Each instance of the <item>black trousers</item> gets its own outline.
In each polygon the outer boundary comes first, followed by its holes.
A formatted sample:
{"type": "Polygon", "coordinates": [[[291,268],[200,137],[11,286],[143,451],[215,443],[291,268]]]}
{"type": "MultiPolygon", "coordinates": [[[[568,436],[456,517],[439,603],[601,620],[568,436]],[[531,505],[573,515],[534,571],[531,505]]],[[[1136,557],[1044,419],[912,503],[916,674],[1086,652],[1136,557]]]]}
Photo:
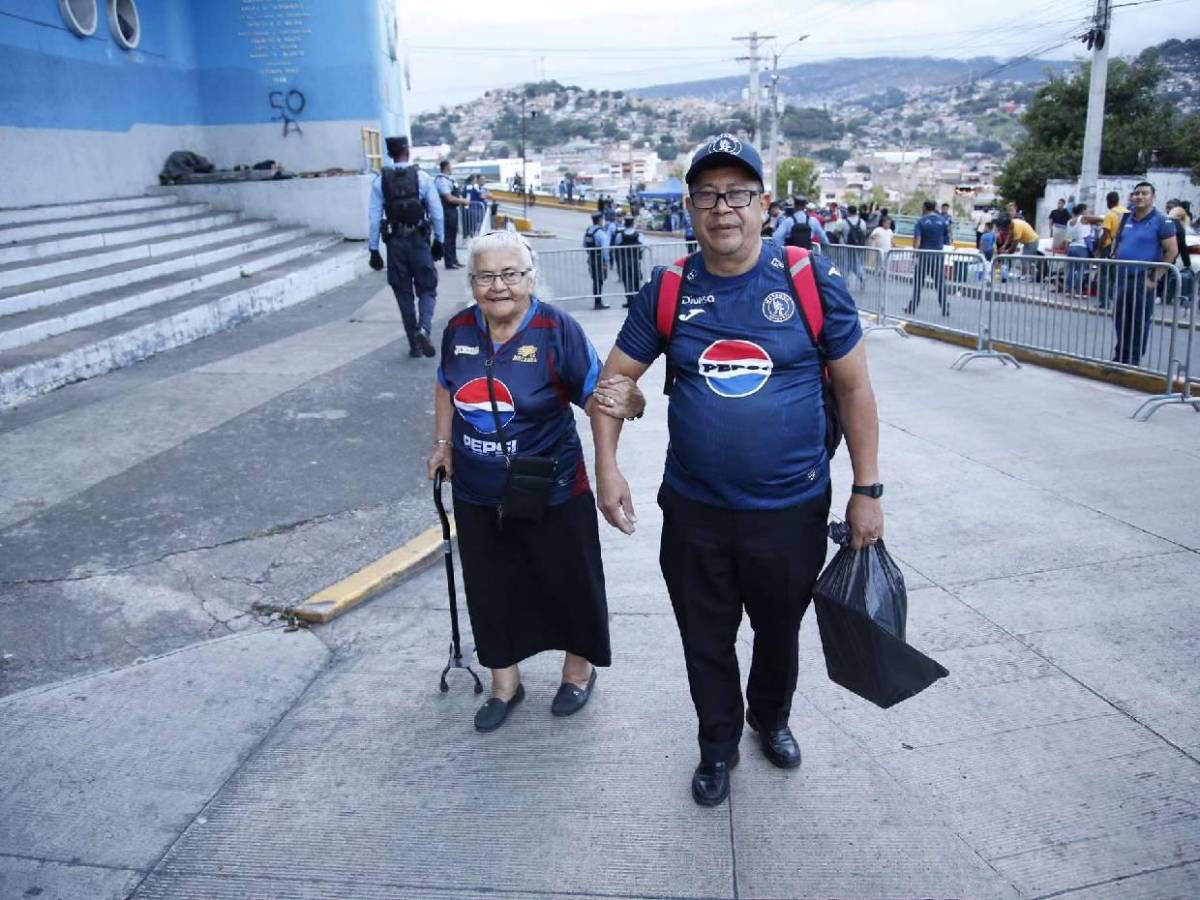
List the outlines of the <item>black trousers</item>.
{"type": "Polygon", "coordinates": [[[603,291],[603,286],[607,276],[607,268],[599,250],[589,250],[587,260],[593,295],[596,301],[600,301],[603,291]]]}
{"type": "Polygon", "coordinates": [[[443,205],[444,223],[444,266],[448,269],[458,266],[457,254],[458,214],[459,207],[455,205],[443,205]]]}
{"type": "Polygon", "coordinates": [[[714,507],[691,500],[664,486],[657,498],[664,513],[660,561],[682,640],[691,694],[699,721],[698,738],[702,761],[728,760],[736,750],[742,733],[744,708],[735,645],[744,606],[754,631],[751,666],[746,689],[746,702],[763,728],[774,729],[787,725],[798,673],[798,631],[826,555],[826,526],[830,503],[829,492],[804,504],[780,510],[734,510],[714,507]]]}
{"type": "Polygon", "coordinates": [[[939,307],[943,313],[948,310],[945,277],[944,260],[940,254],[918,253],[913,279],[913,292],[911,302],[906,310],[910,314],[915,313],[920,304],[921,294],[926,278],[932,278],[936,287],[939,307]]]}
{"type": "Polygon", "coordinates": [[[433,316],[437,298],[438,275],[433,261],[428,237],[419,231],[403,235],[394,235],[387,243],[388,254],[387,263],[388,282],[392,289],[398,305],[406,334],[411,345],[419,329],[428,337],[431,333],[433,316]]]}

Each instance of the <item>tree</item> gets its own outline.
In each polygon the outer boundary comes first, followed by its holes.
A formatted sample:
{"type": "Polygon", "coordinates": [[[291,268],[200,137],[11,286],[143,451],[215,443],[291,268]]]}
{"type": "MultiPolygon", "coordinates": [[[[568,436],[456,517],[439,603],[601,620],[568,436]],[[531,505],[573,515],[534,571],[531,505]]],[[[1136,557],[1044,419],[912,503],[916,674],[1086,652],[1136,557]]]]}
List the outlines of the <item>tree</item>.
{"type": "Polygon", "coordinates": [[[828,161],[834,168],[840,168],[852,155],[851,151],[836,147],[830,147],[814,151],[814,156],[820,159],[828,161]]]}
{"type": "Polygon", "coordinates": [[[780,198],[786,195],[788,190],[788,182],[792,181],[792,194],[813,198],[818,192],[817,176],[818,172],[815,162],[811,159],[799,157],[788,157],[778,164],[774,196],[780,198]]]}
{"type": "MultiPolygon", "coordinates": [[[[1199,116],[1181,117],[1171,103],[1156,93],[1165,73],[1154,55],[1144,56],[1132,64],[1116,59],[1109,64],[1100,165],[1101,173],[1143,173],[1155,150],[1160,164],[1192,167],[1194,180],[1200,180],[1200,145],[1180,138],[1200,130],[1199,116]]],[[[1073,179],[1081,173],[1090,66],[1086,64],[1076,74],[1052,78],[1038,89],[1021,120],[1027,133],[1014,144],[1013,152],[996,181],[1002,195],[1024,209],[1034,209],[1049,179],[1073,179]]]]}

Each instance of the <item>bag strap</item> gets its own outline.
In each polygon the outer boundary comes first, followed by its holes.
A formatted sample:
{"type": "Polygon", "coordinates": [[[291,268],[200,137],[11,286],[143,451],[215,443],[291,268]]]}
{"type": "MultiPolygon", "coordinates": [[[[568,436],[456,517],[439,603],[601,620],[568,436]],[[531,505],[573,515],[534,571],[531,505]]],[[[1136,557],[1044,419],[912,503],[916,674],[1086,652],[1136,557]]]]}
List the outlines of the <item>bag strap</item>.
{"type": "Polygon", "coordinates": [[[487,357],[485,361],[486,380],[491,408],[497,433],[505,461],[506,468],[511,468],[511,458],[503,425],[499,414],[494,383],[494,365],[495,359],[493,342],[485,320],[485,326],[487,346],[487,357]]]}
{"type": "Polygon", "coordinates": [[[823,329],[825,320],[824,305],[812,266],[811,255],[805,248],[789,245],[784,248],[791,283],[808,332],[823,361],[825,357],[823,338],[823,329]]]}
{"type": "Polygon", "coordinates": [[[688,258],[684,256],[665,268],[660,273],[656,298],[656,328],[665,345],[669,344],[673,333],[676,313],[681,294],[684,271],[688,258]]]}

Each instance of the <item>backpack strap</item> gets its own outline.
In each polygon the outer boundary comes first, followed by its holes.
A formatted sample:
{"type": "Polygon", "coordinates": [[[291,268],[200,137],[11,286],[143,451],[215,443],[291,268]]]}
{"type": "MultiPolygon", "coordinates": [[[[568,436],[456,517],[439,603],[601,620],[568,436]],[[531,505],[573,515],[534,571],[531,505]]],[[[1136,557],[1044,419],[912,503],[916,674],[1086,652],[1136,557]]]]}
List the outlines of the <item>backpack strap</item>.
{"type": "Polygon", "coordinates": [[[800,308],[811,338],[823,357],[823,329],[825,317],[823,303],[813,270],[809,252],[805,248],[789,245],[784,248],[790,277],[800,308]]]}
{"type": "Polygon", "coordinates": [[[688,257],[683,257],[661,270],[659,274],[656,294],[655,313],[656,329],[660,335],[662,350],[666,358],[663,394],[670,395],[676,376],[675,369],[667,355],[676,320],[676,315],[682,290],[684,271],[688,257]]]}
{"type": "Polygon", "coordinates": [[[675,318],[682,290],[682,283],[687,257],[683,257],[663,269],[660,275],[656,299],[656,327],[665,347],[670,341],[674,330],[675,318]]]}

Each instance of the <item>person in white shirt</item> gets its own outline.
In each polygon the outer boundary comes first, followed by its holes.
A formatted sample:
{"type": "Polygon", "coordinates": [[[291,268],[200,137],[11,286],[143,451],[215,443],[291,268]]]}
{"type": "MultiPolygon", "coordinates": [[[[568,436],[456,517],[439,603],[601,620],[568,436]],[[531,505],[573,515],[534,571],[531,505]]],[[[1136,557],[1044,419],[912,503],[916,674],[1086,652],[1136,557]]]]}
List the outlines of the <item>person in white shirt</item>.
{"type": "Polygon", "coordinates": [[[871,233],[868,239],[868,246],[877,249],[882,256],[892,249],[892,243],[894,235],[893,224],[890,216],[881,216],[879,223],[871,233]]]}
{"type": "MultiPolygon", "coordinates": [[[[1091,255],[1087,243],[1093,228],[1084,222],[1083,218],[1087,213],[1087,205],[1080,202],[1073,207],[1071,217],[1065,227],[1065,238],[1068,242],[1067,254],[1070,259],[1086,259],[1091,255]]],[[[1085,277],[1089,264],[1081,262],[1068,262],[1065,273],[1064,290],[1073,295],[1079,295],[1085,292],[1085,277]]]]}

